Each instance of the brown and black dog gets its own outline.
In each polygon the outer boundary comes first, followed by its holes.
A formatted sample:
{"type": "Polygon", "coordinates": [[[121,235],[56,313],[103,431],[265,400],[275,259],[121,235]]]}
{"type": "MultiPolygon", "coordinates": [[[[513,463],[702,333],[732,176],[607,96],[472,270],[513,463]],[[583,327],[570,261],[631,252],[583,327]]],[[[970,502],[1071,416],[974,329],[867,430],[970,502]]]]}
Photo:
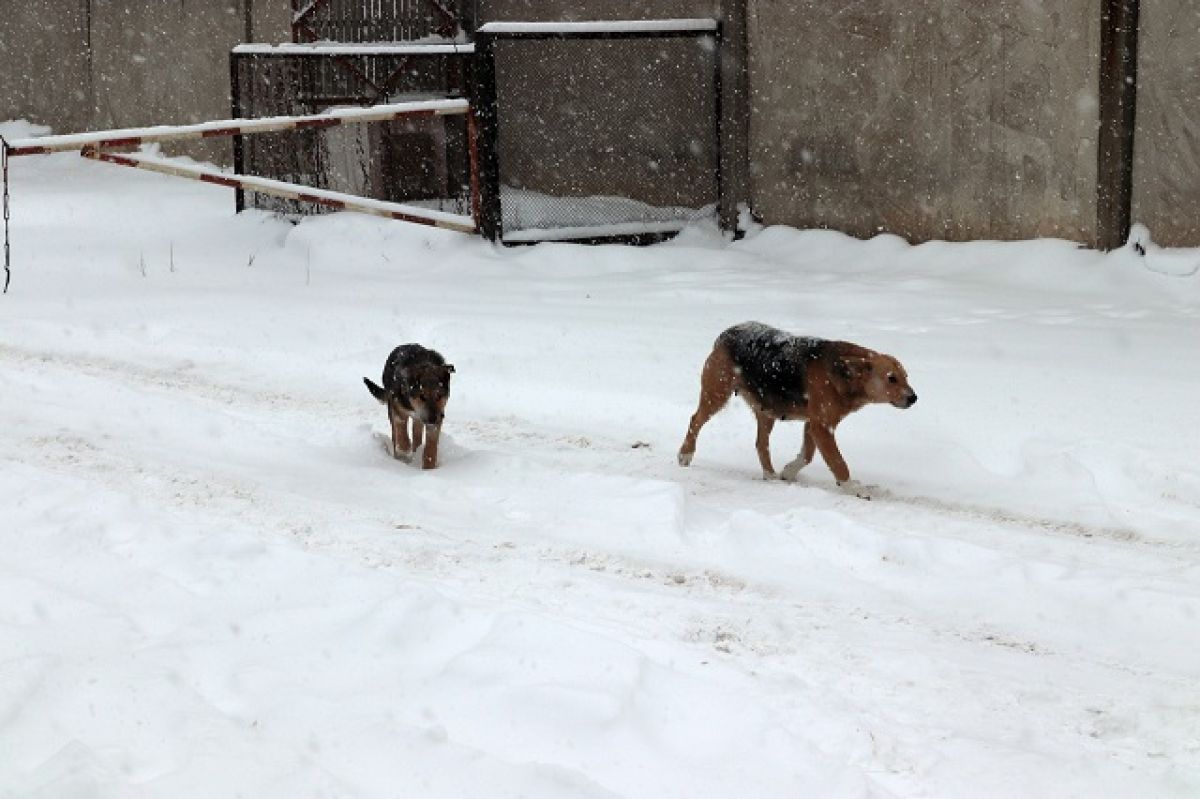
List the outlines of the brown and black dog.
{"type": "Polygon", "coordinates": [[[732,326],[720,334],[702,370],[699,405],[691,420],[677,459],[682,466],[690,465],[701,427],[726,404],[734,392],[740,394],[758,418],[756,447],[765,480],[776,477],[769,451],[769,436],[777,420],[806,420],[802,450],[782,471],[782,479],[793,481],[818,449],[839,484],[849,481],[850,473],[835,441],[834,430],[846,416],[870,403],[889,403],[899,408],[910,408],[917,400],[902,365],[894,358],[851,343],[797,336],[755,321],[732,326]]]}
{"type": "Polygon", "coordinates": [[[437,465],[437,455],[440,430],[450,390],[450,375],[456,370],[437,352],[414,343],[397,346],[388,357],[382,375],[383,388],[364,377],[364,383],[374,398],[387,406],[390,425],[393,457],[407,462],[422,444],[422,438],[427,437],[422,455],[422,468],[431,469],[437,465]],[[412,421],[412,437],[410,442],[408,427],[410,417],[412,421]]]}

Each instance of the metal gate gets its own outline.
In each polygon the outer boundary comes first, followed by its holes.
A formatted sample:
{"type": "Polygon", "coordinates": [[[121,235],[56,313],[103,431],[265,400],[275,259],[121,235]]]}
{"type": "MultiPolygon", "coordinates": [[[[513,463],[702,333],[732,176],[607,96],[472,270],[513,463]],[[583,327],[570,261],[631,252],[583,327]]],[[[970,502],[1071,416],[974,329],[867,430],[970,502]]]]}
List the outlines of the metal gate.
{"type": "MultiPolygon", "coordinates": [[[[316,114],[342,108],[467,96],[472,45],[466,40],[474,24],[474,3],[470,0],[292,0],[292,43],[283,45],[245,44],[234,47],[230,58],[234,118],[316,114]]],[[[389,202],[402,202],[456,214],[471,213],[470,135],[468,116],[430,116],[356,127],[318,127],[246,140],[234,138],[235,170],[389,202]]],[[[248,201],[259,208],[292,214],[315,212],[309,204],[258,194],[248,197],[238,192],[238,210],[248,201]]]]}
{"type": "Polygon", "coordinates": [[[488,23],[476,31],[476,103],[484,151],[481,155],[482,232],[487,237],[509,243],[549,240],[654,240],[673,234],[697,219],[715,218],[721,195],[720,26],[714,19],[570,23],[488,23]]]}
{"type": "MultiPolygon", "coordinates": [[[[235,139],[234,170],[391,202],[408,202],[451,213],[470,213],[469,129],[467,116],[445,117],[430,116],[356,127],[318,127],[246,140],[235,139]]],[[[330,109],[463,96],[466,92],[466,62],[473,50],[470,44],[321,44],[307,45],[238,45],[231,53],[233,112],[235,118],[321,113],[330,109]]],[[[311,213],[313,209],[290,200],[258,195],[249,198],[255,207],[290,214],[311,213]]],[[[239,194],[239,211],[245,201],[239,194]]]]}

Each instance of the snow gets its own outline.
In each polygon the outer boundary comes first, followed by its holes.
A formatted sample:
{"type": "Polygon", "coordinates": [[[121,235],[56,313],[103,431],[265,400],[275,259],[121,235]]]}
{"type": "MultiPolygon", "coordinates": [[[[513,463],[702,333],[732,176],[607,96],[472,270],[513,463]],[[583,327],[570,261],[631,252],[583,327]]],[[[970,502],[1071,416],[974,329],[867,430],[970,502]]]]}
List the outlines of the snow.
{"type": "MultiPolygon", "coordinates": [[[[862,242],[832,232],[763,228],[732,244],[700,225],[657,247],[492,246],[472,236],[342,212],[292,224],[256,211],[234,216],[229,190],[63,155],[13,159],[13,283],[0,314],[0,796],[74,796],[979,797],[1192,797],[1200,790],[1200,474],[1196,459],[1200,277],[1153,268],[1131,248],[1104,255],[1061,241],[909,245],[889,235],[862,242]],[[872,501],[839,492],[819,458],[794,484],[758,480],[752,416],[737,400],[704,429],[692,467],[675,465],[705,355],[722,328],[754,318],[805,335],[845,339],[900,357],[921,400],[911,411],[869,406],[839,428],[841,448],[872,501]],[[361,384],[404,341],[435,347],[457,366],[438,469],[426,472],[385,455],[386,417],[361,384]]],[[[799,449],[800,425],[781,423],[773,436],[777,464],[799,449]]]]}
{"type": "Polygon", "coordinates": [[[356,43],[332,43],[328,42],[267,44],[263,43],[251,43],[235,45],[231,51],[236,54],[250,54],[266,56],[280,56],[379,55],[438,55],[474,53],[474,43],[457,43],[440,38],[426,43],[380,43],[376,42],[356,43]]]}
{"type": "Polygon", "coordinates": [[[696,209],[683,206],[655,206],[628,198],[609,196],[577,196],[553,195],[503,184],[501,191],[503,226],[503,241],[513,243],[524,243],[555,240],[564,241],[620,236],[649,235],[678,232],[689,225],[716,218],[716,204],[709,204],[696,209]]]}
{"type": "Polygon", "coordinates": [[[716,31],[718,27],[716,20],[705,18],[682,18],[680,19],[634,20],[541,21],[519,21],[489,22],[479,27],[477,32],[497,35],[546,34],[563,35],[663,33],[674,32],[703,32],[716,31]]]}

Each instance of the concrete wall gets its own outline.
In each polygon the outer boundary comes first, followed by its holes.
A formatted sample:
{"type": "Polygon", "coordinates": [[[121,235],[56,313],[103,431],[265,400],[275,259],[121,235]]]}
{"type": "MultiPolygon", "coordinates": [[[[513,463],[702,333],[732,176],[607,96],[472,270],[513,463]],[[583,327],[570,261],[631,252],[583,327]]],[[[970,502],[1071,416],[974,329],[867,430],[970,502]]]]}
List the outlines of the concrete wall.
{"type": "Polygon", "coordinates": [[[1142,0],[1140,15],[1137,114],[1134,154],[1132,219],[1148,226],[1156,243],[1172,246],[1200,246],[1200,5],[1186,0],[1142,0]]]}
{"type": "MultiPolygon", "coordinates": [[[[478,21],[690,17],[724,17],[727,31],[735,30],[744,6],[747,48],[727,40],[723,73],[726,184],[770,223],[837,228],[862,237],[887,229],[915,240],[1060,236],[1086,243],[1095,242],[1100,0],[975,0],[963,4],[934,0],[683,0],[477,0],[478,21]],[[748,64],[748,92],[739,91],[738,78],[748,64]]],[[[225,117],[229,112],[227,52],[244,39],[272,42],[289,39],[289,0],[60,0],[52,4],[11,1],[0,15],[0,119],[25,118],[62,132],[225,117]]],[[[1200,246],[1200,8],[1191,0],[1141,0],[1137,132],[1135,143],[1133,219],[1149,225],[1158,242],[1200,246]]],[[[179,151],[227,162],[228,143],[214,142],[179,151]]]]}
{"type": "Polygon", "coordinates": [[[53,14],[46,14],[46,4],[10,1],[4,3],[0,21],[0,120],[22,119],[53,126],[59,133],[86,129],[91,118],[91,80],[87,28],[87,0],[62,0],[53,14]]]}
{"type": "MultiPolygon", "coordinates": [[[[233,45],[246,40],[248,22],[252,39],[276,42],[290,39],[288,0],[61,0],[49,14],[47,4],[8,2],[0,21],[0,118],[23,118],[67,132],[158,124],[181,124],[226,117],[230,115],[228,52],[233,45]]],[[[172,151],[228,162],[230,145],[227,140],[172,146],[172,151]]]]}
{"type": "Polygon", "coordinates": [[[833,227],[862,237],[889,230],[914,240],[1059,236],[1088,243],[1094,237],[1099,17],[1095,3],[1076,0],[983,0],[962,4],[933,0],[853,0],[836,4],[812,0],[750,0],[751,178],[754,207],[767,222],[807,227],[833,227]]]}

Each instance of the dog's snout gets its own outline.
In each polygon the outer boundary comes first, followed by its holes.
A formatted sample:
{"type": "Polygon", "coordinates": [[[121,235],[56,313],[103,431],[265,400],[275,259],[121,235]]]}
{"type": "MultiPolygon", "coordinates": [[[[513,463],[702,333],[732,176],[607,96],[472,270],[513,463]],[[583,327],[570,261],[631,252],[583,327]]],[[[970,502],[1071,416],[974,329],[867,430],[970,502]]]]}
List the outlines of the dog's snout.
{"type": "Polygon", "coordinates": [[[915,392],[911,392],[906,399],[906,407],[910,407],[914,405],[917,401],[918,397],[915,392]]]}

